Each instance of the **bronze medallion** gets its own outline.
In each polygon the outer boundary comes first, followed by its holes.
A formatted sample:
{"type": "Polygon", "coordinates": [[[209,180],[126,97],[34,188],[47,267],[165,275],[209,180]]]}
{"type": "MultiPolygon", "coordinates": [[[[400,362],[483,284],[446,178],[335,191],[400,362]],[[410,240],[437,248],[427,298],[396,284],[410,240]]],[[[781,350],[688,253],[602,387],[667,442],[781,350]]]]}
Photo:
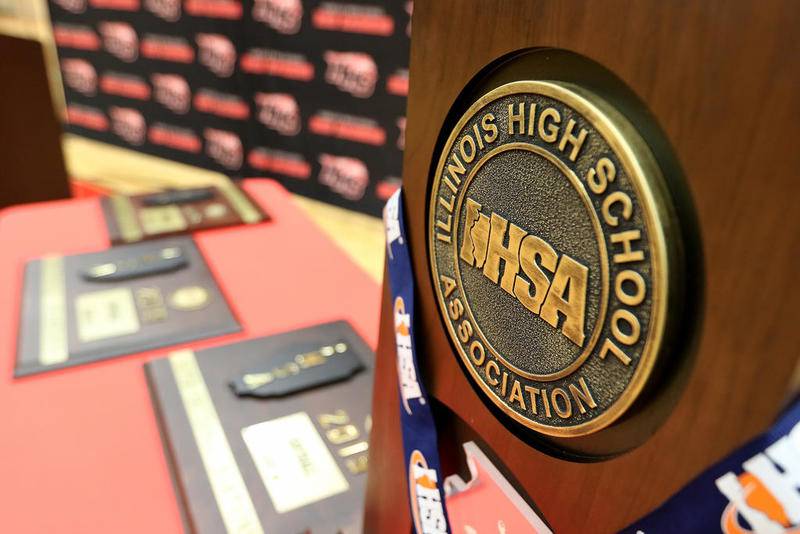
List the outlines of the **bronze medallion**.
{"type": "Polygon", "coordinates": [[[455,125],[440,155],[430,197],[428,239],[432,273],[440,309],[450,337],[469,375],[495,406],[526,427],[551,436],[580,436],[598,431],[621,417],[641,393],[654,367],[664,334],[669,263],[665,243],[669,217],[662,175],[648,146],[625,118],[603,100],[578,86],[560,82],[518,81],[493,89],[475,102],[455,125]]]}

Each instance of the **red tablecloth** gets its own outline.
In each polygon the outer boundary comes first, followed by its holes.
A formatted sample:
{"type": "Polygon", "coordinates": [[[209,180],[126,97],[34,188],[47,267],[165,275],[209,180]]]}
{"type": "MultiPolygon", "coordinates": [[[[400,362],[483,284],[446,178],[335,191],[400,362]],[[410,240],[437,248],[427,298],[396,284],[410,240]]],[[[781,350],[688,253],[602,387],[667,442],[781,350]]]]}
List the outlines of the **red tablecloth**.
{"type": "MultiPolygon", "coordinates": [[[[49,253],[71,254],[106,249],[109,245],[98,199],[87,198],[14,207],[0,212],[0,460],[0,533],[169,533],[182,531],[181,520],[142,367],[144,361],[164,355],[175,347],[118,358],[16,380],[12,379],[24,261],[49,253]]],[[[347,319],[373,348],[377,342],[380,289],[292,204],[286,191],[273,181],[250,180],[244,186],[272,217],[271,223],[196,233],[196,240],[243,327],[244,332],[184,345],[200,348],[338,319],[347,319]]]]}

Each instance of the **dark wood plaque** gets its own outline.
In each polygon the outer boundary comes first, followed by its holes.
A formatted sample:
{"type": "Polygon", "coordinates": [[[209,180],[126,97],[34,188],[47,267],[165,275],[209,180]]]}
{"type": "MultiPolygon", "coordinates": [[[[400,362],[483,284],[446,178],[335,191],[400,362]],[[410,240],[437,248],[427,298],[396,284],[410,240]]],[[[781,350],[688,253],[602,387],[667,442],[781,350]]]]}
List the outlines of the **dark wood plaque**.
{"type": "MultiPolygon", "coordinates": [[[[794,183],[800,155],[793,145],[800,136],[796,90],[800,83],[798,44],[791,38],[800,28],[800,14],[790,2],[570,2],[419,0],[415,4],[404,177],[405,216],[417,290],[416,334],[424,380],[436,403],[444,472],[462,470],[459,444],[472,438],[481,444],[556,532],[607,532],[619,530],[652,510],[706,467],[766,428],[787,400],[797,359],[800,331],[795,327],[800,289],[793,283],[800,237],[800,214],[795,207],[794,183]],[[668,185],[679,228],[669,243],[681,242],[680,283],[684,305],[670,311],[674,322],[655,380],[635,406],[614,424],[584,437],[550,437],[507,422],[472,382],[449,336],[437,303],[428,244],[431,185],[442,148],[463,111],[480,96],[504,84],[524,80],[547,80],[576,85],[598,94],[625,116],[646,140],[665,175],[675,178],[681,186],[668,185]]],[[[393,325],[388,291],[385,287],[373,404],[374,419],[365,525],[367,532],[407,532],[410,528],[398,412],[393,325]]]]}
{"type": "Polygon", "coordinates": [[[192,237],[184,236],[116,247],[105,251],[64,256],[58,255],[48,256],[28,262],[25,269],[15,375],[21,376],[236,332],[242,329],[192,237]],[[137,276],[125,275],[124,269],[141,269],[137,276]]]}
{"type": "Polygon", "coordinates": [[[101,204],[111,241],[113,244],[129,243],[239,224],[256,224],[268,218],[239,185],[228,183],[222,185],[128,196],[124,195],[115,195],[101,198],[101,204]]]}
{"type": "MultiPolygon", "coordinates": [[[[166,358],[146,363],[147,375],[173,475],[189,531],[201,534],[222,533],[300,532],[356,534],[359,530],[366,482],[368,436],[371,425],[369,403],[374,355],[348,323],[342,321],[198,351],[176,351],[166,358]],[[343,343],[364,364],[364,370],[347,380],[270,399],[236,395],[229,384],[254,369],[286,367],[287,362],[298,361],[298,355],[314,353],[322,347],[343,343]]],[[[323,366],[300,370],[300,374],[319,371],[323,366]]]]}

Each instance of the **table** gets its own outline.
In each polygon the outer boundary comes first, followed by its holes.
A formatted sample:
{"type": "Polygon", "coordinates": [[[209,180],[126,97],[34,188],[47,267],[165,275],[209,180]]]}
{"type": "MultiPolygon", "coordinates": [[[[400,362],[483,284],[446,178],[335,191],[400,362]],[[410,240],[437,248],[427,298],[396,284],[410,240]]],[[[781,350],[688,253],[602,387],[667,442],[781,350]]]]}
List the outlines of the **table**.
{"type": "Polygon", "coordinates": [[[70,254],[102,250],[110,245],[97,198],[76,199],[13,207],[0,212],[0,331],[0,522],[0,530],[17,534],[66,532],[95,533],[180,533],[183,524],[141,364],[179,347],[203,348],[338,319],[347,319],[372,347],[376,346],[381,288],[328,239],[290,202],[290,196],[276,181],[247,180],[243,186],[273,219],[268,223],[195,233],[196,241],[244,330],[239,333],[13,380],[13,370],[24,261],[49,253],[70,254]]]}

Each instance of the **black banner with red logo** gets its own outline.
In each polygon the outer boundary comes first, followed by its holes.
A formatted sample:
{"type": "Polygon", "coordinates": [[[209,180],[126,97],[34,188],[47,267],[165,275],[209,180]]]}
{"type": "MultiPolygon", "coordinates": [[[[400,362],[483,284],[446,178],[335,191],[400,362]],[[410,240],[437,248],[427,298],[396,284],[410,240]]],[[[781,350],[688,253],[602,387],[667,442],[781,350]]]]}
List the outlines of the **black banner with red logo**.
{"type": "Polygon", "coordinates": [[[267,176],[279,179],[292,191],[376,215],[400,183],[408,74],[407,70],[411,0],[50,0],[50,10],[66,94],[68,131],[167,158],[224,172],[232,177],[267,176]]]}

